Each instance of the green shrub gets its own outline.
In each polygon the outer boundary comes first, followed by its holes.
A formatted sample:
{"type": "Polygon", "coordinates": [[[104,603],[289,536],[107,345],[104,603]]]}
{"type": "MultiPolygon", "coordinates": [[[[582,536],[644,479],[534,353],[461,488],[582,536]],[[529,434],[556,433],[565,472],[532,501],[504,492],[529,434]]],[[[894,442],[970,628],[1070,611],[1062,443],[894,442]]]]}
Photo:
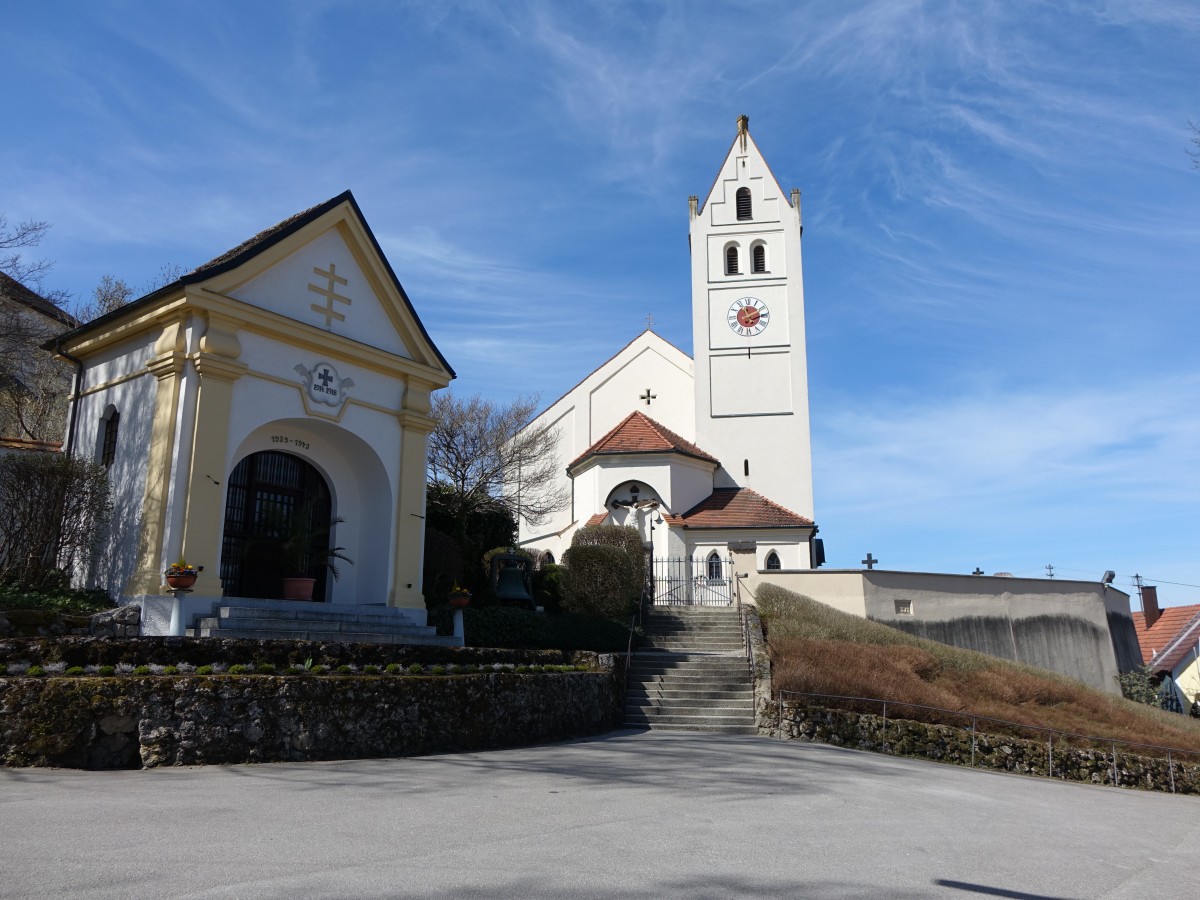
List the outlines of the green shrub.
{"type": "Polygon", "coordinates": [[[642,557],[634,558],[623,547],[584,544],[570,547],[564,555],[566,567],[564,607],[570,612],[613,619],[626,619],[636,607],[644,585],[644,563],[642,557]]]}
{"type": "Polygon", "coordinates": [[[26,670],[25,675],[28,677],[38,677],[44,675],[44,670],[42,666],[38,665],[32,665],[26,670]]]}
{"type": "Polygon", "coordinates": [[[380,674],[380,670],[379,666],[370,664],[363,667],[363,674],[371,676],[378,675],[380,674]]]}
{"type": "Polygon", "coordinates": [[[517,674],[528,674],[530,671],[530,667],[523,665],[517,665],[514,671],[517,674]]]}
{"type": "Polygon", "coordinates": [[[149,665],[142,664],[137,666],[133,669],[131,674],[137,676],[147,676],[152,674],[152,671],[149,665]]]}
{"type": "Polygon", "coordinates": [[[111,665],[102,665],[98,667],[97,675],[104,677],[111,677],[115,675],[115,667],[111,665]]]}
{"type": "Polygon", "coordinates": [[[316,675],[320,675],[326,673],[328,670],[326,666],[321,664],[317,664],[308,669],[311,674],[316,675]]]}
{"type": "Polygon", "coordinates": [[[0,584],[0,610],[36,610],[55,613],[70,614],[89,614],[113,608],[116,604],[112,601],[107,592],[99,589],[73,589],[66,586],[51,590],[34,591],[25,589],[12,584],[0,584]]]}
{"type": "Polygon", "coordinates": [[[84,667],[78,666],[71,666],[66,669],[63,674],[70,677],[77,677],[85,675],[85,671],[84,667]]]}
{"type": "MultiPolygon", "coordinates": [[[[201,665],[195,669],[195,674],[199,676],[208,676],[214,674],[214,667],[211,665],[201,665]]],[[[103,673],[103,666],[101,672],[103,673]]]]}
{"type": "Polygon", "coordinates": [[[430,670],[430,674],[437,676],[439,676],[447,674],[447,670],[446,667],[439,665],[434,665],[430,670]]]}
{"type": "MultiPolygon", "coordinates": [[[[599,652],[623,652],[627,647],[629,632],[628,622],[569,613],[547,615],[516,608],[491,606],[487,607],[470,607],[463,611],[466,646],[519,649],[589,650],[599,652]]],[[[449,633],[453,621],[452,609],[444,606],[430,609],[428,623],[438,627],[439,633],[449,633]]]]}
{"type": "Polygon", "coordinates": [[[536,603],[544,608],[547,613],[555,614],[561,610],[565,587],[566,571],[565,567],[557,564],[547,564],[533,573],[533,590],[536,603]]]}
{"type": "Polygon", "coordinates": [[[336,669],[336,673],[342,675],[349,675],[354,673],[354,669],[350,665],[346,664],[341,664],[336,669]]]}
{"type": "Polygon", "coordinates": [[[252,673],[252,669],[249,665],[237,664],[233,664],[228,667],[226,674],[233,675],[240,675],[252,673]]]}
{"type": "Polygon", "coordinates": [[[7,664],[0,663],[0,677],[7,675],[7,664]]]}
{"type": "Polygon", "coordinates": [[[390,663],[385,666],[384,671],[387,675],[396,675],[401,674],[402,668],[398,663],[390,663]]]}
{"type": "Polygon", "coordinates": [[[166,676],[174,676],[179,674],[179,670],[177,666],[173,665],[168,665],[163,668],[162,674],[166,676]]]}
{"type": "Polygon", "coordinates": [[[478,670],[476,666],[472,664],[465,664],[467,665],[462,665],[459,669],[460,674],[475,674],[478,670]]]}
{"type": "Polygon", "coordinates": [[[424,674],[424,667],[420,664],[414,663],[409,666],[407,670],[409,674],[416,675],[424,674]]]}
{"type": "Polygon", "coordinates": [[[271,675],[275,674],[277,670],[274,664],[266,662],[256,664],[255,669],[255,673],[262,675],[271,675]]]}
{"type": "Polygon", "coordinates": [[[291,665],[285,670],[285,674],[292,676],[297,676],[307,674],[307,670],[301,666],[295,665],[291,665]]]}

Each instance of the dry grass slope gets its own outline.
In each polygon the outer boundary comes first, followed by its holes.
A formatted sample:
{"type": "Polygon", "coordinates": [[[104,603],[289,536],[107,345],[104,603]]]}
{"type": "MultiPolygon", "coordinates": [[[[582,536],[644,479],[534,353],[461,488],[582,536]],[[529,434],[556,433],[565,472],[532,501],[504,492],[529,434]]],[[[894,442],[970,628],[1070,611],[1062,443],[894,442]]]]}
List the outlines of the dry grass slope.
{"type": "MultiPolygon", "coordinates": [[[[758,591],[757,601],[767,634],[775,689],[865,697],[932,706],[1078,734],[1200,751],[1200,721],[1162,711],[1098,691],[1065,676],[910,636],[894,628],[846,614],[804,596],[767,584],[758,591]]],[[[894,714],[927,722],[961,726],[963,718],[926,711],[897,709],[894,714]]],[[[878,712],[878,706],[863,709],[878,712]]]]}

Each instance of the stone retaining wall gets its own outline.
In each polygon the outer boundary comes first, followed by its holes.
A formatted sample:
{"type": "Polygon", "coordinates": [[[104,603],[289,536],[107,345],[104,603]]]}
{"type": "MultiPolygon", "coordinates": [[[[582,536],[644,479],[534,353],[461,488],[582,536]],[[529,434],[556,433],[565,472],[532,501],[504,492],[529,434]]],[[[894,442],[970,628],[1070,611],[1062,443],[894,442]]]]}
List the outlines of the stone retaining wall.
{"type": "MultiPolygon", "coordinates": [[[[971,730],[890,718],[884,724],[882,716],[788,702],[783,705],[783,721],[780,729],[778,704],[760,710],[760,731],[796,740],[816,742],[869,751],[1045,777],[1098,784],[1114,784],[1113,759],[1110,751],[1073,747],[1054,741],[1052,763],[1047,741],[981,733],[976,733],[973,759],[971,730]]],[[[1117,745],[1116,782],[1117,786],[1172,792],[1192,794],[1200,793],[1200,752],[1171,759],[1137,755],[1117,745]]]]}
{"type": "Polygon", "coordinates": [[[611,731],[620,722],[623,700],[620,673],[611,665],[603,671],[523,675],[507,672],[453,676],[294,676],[0,677],[0,760],[10,766],[54,766],[94,769],[129,768],[177,765],[397,757],[435,752],[487,750],[611,731]]]}

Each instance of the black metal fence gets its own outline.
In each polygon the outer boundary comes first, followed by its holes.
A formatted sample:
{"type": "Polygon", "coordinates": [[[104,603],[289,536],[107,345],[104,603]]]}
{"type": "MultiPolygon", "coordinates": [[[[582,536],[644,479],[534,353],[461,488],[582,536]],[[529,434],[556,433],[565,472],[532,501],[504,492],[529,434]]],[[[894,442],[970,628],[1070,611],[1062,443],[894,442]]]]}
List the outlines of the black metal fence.
{"type": "Polygon", "coordinates": [[[687,558],[656,558],[652,560],[649,572],[648,593],[652,604],[658,606],[731,606],[734,602],[734,576],[732,559],[720,557],[714,554],[707,557],[687,558]]]}

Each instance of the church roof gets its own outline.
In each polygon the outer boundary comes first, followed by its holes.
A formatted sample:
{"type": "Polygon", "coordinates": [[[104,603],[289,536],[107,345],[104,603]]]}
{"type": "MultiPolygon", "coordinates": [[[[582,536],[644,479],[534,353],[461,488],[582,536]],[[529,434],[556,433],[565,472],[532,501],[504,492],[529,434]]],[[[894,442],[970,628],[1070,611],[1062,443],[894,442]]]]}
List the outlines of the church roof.
{"type": "Polygon", "coordinates": [[[770,500],[750,488],[716,488],[711,495],[681,515],[666,517],[670,525],[680,525],[690,528],[755,528],[810,527],[814,524],[811,520],[797,514],[770,500]]]}
{"type": "Polygon", "coordinates": [[[52,302],[5,273],[0,271],[0,295],[14,302],[25,306],[68,327],[76,327],[79,323],[75,318],[52,302]]]}
{"type": "Polygon", "coordinates": [[[588,458],[597,455],[643,454],[652,453],[677,453],[716,464],[718,460],[695,445],[641,412],[634,411],[567,466],[568,472],[588,458]]]}
{"type": "Polygon", "coordinates": [[[1195,651],[1200,637],[1200,604],[1164,608],[1148,630],[1145,626],[1146,616],[1144,611],[1133,611],[1132,617],[1144,664],[1151,665],[1155,671],[1172,671],[1186,657],[1195,651]]]}

